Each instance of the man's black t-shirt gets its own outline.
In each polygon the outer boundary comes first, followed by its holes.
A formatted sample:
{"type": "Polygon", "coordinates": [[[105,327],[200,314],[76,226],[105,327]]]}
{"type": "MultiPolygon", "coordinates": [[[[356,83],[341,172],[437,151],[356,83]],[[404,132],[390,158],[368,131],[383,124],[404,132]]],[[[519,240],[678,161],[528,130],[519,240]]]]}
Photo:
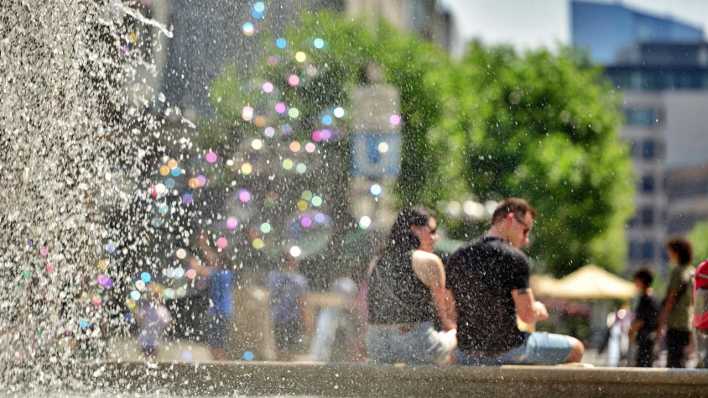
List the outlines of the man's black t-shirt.
{"type": "Polygon", "coordinates": [[[516,311],[511,292],[514,289],[528,289],[529,273],[529,263],[524,253],[516,249],[502,239],[494,237],[485,237],[478,241],[460,248],[448,259],[446,272],[448,286],[452,291],[455,299],[458,316],[457,334],[458,346],[464,351],[474,351],[492,355],[503,353],[523,343],[527,335],[518,329],[516,322],[516,311]]]}
{"type": "Polygon", "coordinates": [[[651,338],[652,334],[656,329],[658,320],[659,306],[655,298],[647,294],[640,296],[635,312],[635,319],[643,321],[643,326],[637,331],[637,338],[640,340],[646,340],[651,338]]]}

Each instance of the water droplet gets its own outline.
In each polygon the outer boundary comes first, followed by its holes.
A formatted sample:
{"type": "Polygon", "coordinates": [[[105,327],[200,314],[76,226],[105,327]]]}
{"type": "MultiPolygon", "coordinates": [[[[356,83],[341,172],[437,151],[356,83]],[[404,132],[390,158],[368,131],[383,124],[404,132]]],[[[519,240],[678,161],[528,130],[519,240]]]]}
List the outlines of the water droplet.
{"type": "Polygon", "coordinates": [[[239,222],[237,221],[239,220],[234,217],[228,217],[226,221],[226,225],[228,229],[233,231],[234,230],[238,227],[239,222]]]}
{"type": "Polygon", "coordinates": [[[323,199],[319,196],[315,195],[312,199],[311,202],[314,207],[320,207],[323,203],[323,199]]]}
{"type": "Polygon", "coordinates": [[[254,35],[255,33],[255,26],[252,22],[248,21],[250,22],[245,22],[242,26],[242,31],[244,35],[249,36],[249,37],[254,35]]]}
{"type": "Polygon", "coordinates": [[[254,108],[248,105],[243,107],[241,116],[244,121],[250,121],[253,119],[254,115],[254,108]]]}
{"type": "Polygon", "coordinates": [[[221,249],[221,250],[225,249],[228,245],[228,241],[224,236],[220,237],[216,240],[216,244],[217,248],[221,249]]]}
{"type": "Polygon", "coordinates": [[[267,222],[261,224],[259,230],[264,234],[268,234],[272,231],[272,227],[269,222],[268,224],[267,222]]]}
{"type": "Polygon", "coordinates": [[[212,164],[216,163],[218,159],[218,155],[214,152],[211,150],[210,150],[206,153],[205,157],[205,161],[206,159],[207,163],[212,164]]]}
{"type": "Polygon", "coordinates": [[[289,250],[289,254],[294,258],[299,258],[302,253],[302,251],[300,247],[298,246],[292,246],[289,250]]]}
{"type": "Polygon", "coordinates": [[[262,86],[262,91],[266,93],[272,93],[274,89],[274,87],[272,83],[268,81],[266,81],[262,86]]]}
{"type": "Polygon", "coordinates": [[[380,184],[374,183],[376,184],[372,184],[370,188],[370,193],[374,196],[378,196],[382,194],[383,190],[380,184]]]}

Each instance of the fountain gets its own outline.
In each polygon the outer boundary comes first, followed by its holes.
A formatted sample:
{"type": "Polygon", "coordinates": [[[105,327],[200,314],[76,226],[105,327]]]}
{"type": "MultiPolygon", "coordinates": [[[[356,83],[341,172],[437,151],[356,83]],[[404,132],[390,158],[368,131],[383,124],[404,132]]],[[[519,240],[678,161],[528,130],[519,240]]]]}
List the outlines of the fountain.
{"type": "Polygon", "coordinates": [[[91,289],[99,249],[110,234],[104,209],[125,206],[129,200],[137,144],[126,127],[132,111],[121,88],[129,77],[129,64],[113,57],[116,35],[121,25],[106,1],[57,6],[49,3],[28,4],[22,1],[11,1],[0,6],[2,86],[0,159],[4,188],[0,197],[0,238],[3,298],[2,305],[0,361],[3,365],[2,378],[9,383],[30,377],[41,383],[55,383],[57,375],[42,370],[47,366],[72,363],[74,345],[85,346],[85,350],[100,352],[100,336],[106,320],[115,309],[110,305],[101,305],[103,299],[91,289]]]}
{"type": "MultiPolygon", "coordinates": [[[[336,166],[336,152],[342,150],[337,124],[344,111],[331,95],[313,110],[298,111],[296,102],[285,102],[287,91],[318,84],[317,67],[294,54],[300,72],[247,87],[236,85],[228,89],[242,92],[254,102],[244,107],[235,133],[216,129],[217,138],[196,134],[195,109],[204,108],[205,91],[188,96],[196,108],[181,109],[173,98],[178,84],[164,75],[165,43],[174,37],[172,28],[159,21],[161,7],[150,7],[150,2],[108,0],[57,5],[12,1],[0,7],[2,86],[0,162],[5,188],[0,195],[0,267],[3,271],[0,328],[2,379],[7,385],[20,387],[67,386],[77,369],[105,358],[110,337],[129,335],[134,311],[143,298],[156,294],[166,304],[190,297],[199,281],[184,266],[197,231],[207,230],[215,246],[234,262],[235,269],[266,267],[283,249],[306,256],[324,251],[344,212],[340,181],[342,166],[326,171],[325,166],[336,166]],[[312,134],[292,133],[315,120],[324,126],[312,134]],[[283,119],[265,127],[264,118],[283,119]],[[158,89],[164,76],[167,95],[158,89]]],[[[265,3],[257,2],[244,8],[256,23],[236,23],[246,41],[258,29],[282,23],[292,4],[282,3],[272,22],[265,21],[265,3]]],[[[248,59],[231,70],[249,73],[248,59]]],[[[224,74],[221,83],[228,84],[230,78],[251,78],[224,74]]],[[[325,46],[320,37],[312,45],[314,51],[325,46]]],[[[336,71],[323,71],[318,74],[329,80],[336,71]]],[[[180,332],[187,336],[202,333],[193,329],[180,332]]],[[[285,51],[280,38],[273,47],[285,51]]],[[[253,59],[260,52],[247,49],[253,59]]]]}

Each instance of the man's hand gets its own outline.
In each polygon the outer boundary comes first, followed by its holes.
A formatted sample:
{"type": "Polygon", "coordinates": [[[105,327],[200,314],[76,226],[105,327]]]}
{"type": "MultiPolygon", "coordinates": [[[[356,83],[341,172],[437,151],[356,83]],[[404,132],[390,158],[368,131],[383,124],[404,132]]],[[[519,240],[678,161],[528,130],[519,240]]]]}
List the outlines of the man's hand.
{"type": "Polygon", "coordinates": [[[524,322],[528,324],[532,324],[538,321],[542,321],[548,319],[548,312],[544,304],[535,300],[532,290],[528,288],[523,289],[512,289],[512,296],[518,317],[524,322]]]}
{"type": "Polygon", "coordinates": [[[532,305],[532,307],[536,321],[543,321],[548,319],[549,317],[548,311],[543,303],[538,301],[535,301],[532,305]]]}

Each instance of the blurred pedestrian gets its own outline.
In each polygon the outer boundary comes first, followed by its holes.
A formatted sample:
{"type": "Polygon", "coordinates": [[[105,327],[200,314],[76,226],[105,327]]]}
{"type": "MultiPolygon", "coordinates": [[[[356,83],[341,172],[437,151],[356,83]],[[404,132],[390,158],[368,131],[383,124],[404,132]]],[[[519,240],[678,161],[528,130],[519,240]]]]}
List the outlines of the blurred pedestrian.
{"type": "Polygon", "coordinates": [[[315,332],[310,347],[310,359],[321,362],[329,362],[332,358],[334,349],[337,345],[337,337],[342,334],[345,339],[338,344],[347,352],[347,361],[355,357],[356,341],[358,331],[354,311],[355,299],[358,290],[355,282],[350,277],[339,277],[332,282],[331,293],[340,301],[339,305],[330,306],[321,309],[317,317],[315,332]]]}
{"type": "Polygon", "coordinates": [[[699,360],[698,367],[703,368],[708,368],[708,258],[698,265],[695,272],[694,280],[695,288],[694,293],[695,301],[693,325],[696,331],[698,351],[698,358],[699,360]]]}
{"type": "MultiPolygon", "coordinates": [[[[150,358],[157,358],[160,341],[164,335],[165,331],[172,321],[172,317],[169,310],[164,305],[157,291],[149,289],[138,302],[135,312],[135,319],[139,328],[137,340],[145,357],[150,358]]],[[[150,286],[157,286],[153,284],[150,286]]]]}
{"type": "Polygon", "coordinates": [[[692,248],[690,242],[682,238],[677,238],[669,241],[666,245],[670,261],[673,267],[670,274],[666,295],[663,301],[658,324],[659,335],[664,336],[667,349],[667,359],[666,366],[672,368],[685,368],[686,352],[691,340],[691,326],[693,314],[693,275],[694,269],[691,265],[692,257],[692,248]]]}
{"type": "Polygon", "coordinates": [[[446,287],[445,272],[442,261],[432,252],[436,237],[437,223],[428,210],[405,208],[399,213],[380,256],[372,268],[368,284],[368,314],[367,347],[369,360],[380,363],[447,363],[456,344],[454,306],[450,292],[446,287]]]}
{"type": "Polygon", "coordinates": [[[520,249],[529,244],[529,236],[534,223],[535,211],[524,199],[510,198],[503,201],[493,213],[491,227],[482,238],[459,249],[450,257],[447,264],[448,284],[452,290],[458,311],[457,334],[459,348],[456,352],[457,363],[468,365],[535,364],[555,364],[567,362],[580,362],[585,349],[581,341],[569,336],[537,332],[528,333],[520,331],[517,325],[517,315],[524,323],[532,325],[536,322],[548,319],[548,313],[544,304],[536,300],[529,285],[530,266],[527,257],[520,249]]]}
{"type": "Polygon", "coordinates": [[[287,358],[294,352],[303,348],[306,334],[314,328],[307,309],[306,295],[309,290],[308,280],[299,270],[300,263],[297,258],[288,253],[283,256],[283,262],[280,268],[272,271],[267,275],[266,286],[270,293],[271,312],[275,341],[279,356],[287,358]]]}
{"type": "Polygon", "coordinates": [[[630,339],[636,346],[636,351],[635,366],[640,367],[652,367],[655,357],[654,352],[659,311],[659,304],[652,294],[651,286],[654,279],[653,273],[647,269],[640,269],[634,275],[634,282],[639,292],[639,296],[637,304],[634,310],[634,318],[631,324],[629,332],[630,339]]]}
{"type": "Polygon", "coordinates": [[[205,278],[208,282],[209,302],[207,313],[207,321],[205,333],[208,346],[214,360],[227,360],[226,344],[230,334],[230,328],[234,313],[234,298],[233,293],[235,282],[235,273],[227,266],[228,260],[224,251],[211,246],[206,232],[202,231],[198,235],[196,246],[201,254],[202,262],[194,258],[190,259],[190,268],[194,270],[198,276],[205,278]]]}

